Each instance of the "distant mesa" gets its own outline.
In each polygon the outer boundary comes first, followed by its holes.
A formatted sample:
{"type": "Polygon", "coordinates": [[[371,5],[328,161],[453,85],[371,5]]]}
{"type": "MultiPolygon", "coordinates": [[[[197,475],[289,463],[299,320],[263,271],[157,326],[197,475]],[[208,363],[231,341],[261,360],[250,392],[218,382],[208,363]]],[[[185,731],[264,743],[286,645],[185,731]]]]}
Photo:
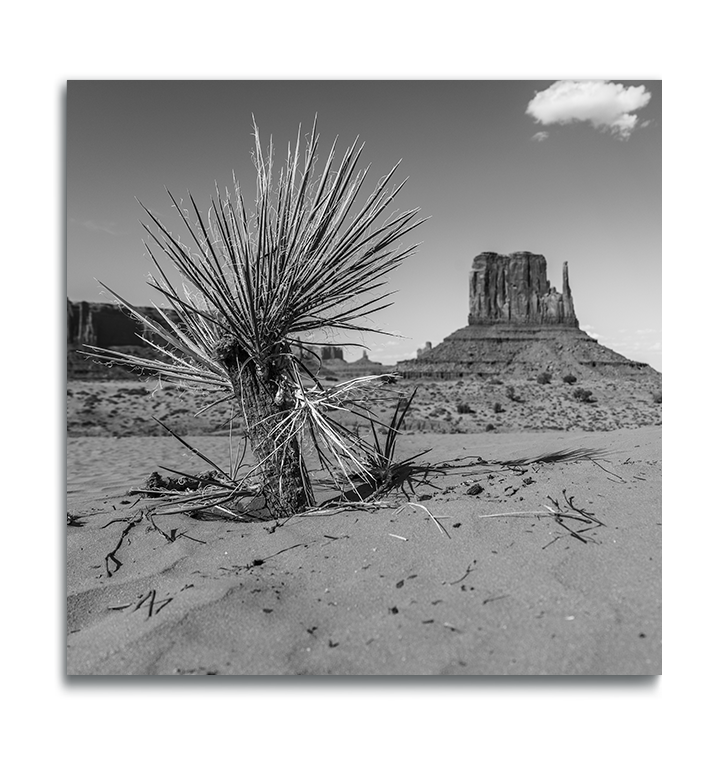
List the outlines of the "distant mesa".
{"type": "MultiPolygon", "coordinates": [[[[569,281],[568,263],[563,264],[561,290],[557,290],[547,281],[547,265],[544,255],[518,251],[509,255],[484,252],[474,258],[469,276],[469,304],[468,325],[451,334],[435,347],[429,342],[417,351],[417,358],[399,362],[395,368],[370,360],[366,354],[354,362],[345,361],[342,347],[330,345],[307,348],[299,353],[308,368],[322,377],[344,379],[393,371],[406,378],[453,379],[475,376],[533,376],[545,371],[578,376],[647,377],[660,380],[660,374],[646,364],[630,360],[600,344],[579,327],[569,281]]],[[[109,368],[75,351],[84,344],[123,350],[138,348],[145,344],[137,337],[151,338],[153,334],[116,304],[105,303],[73,302],[67,300],[68,379],[127,379],[139,376],[119,366],[109,368]]],[[[139,307],[142,313],[152,319],[162,320],[154,307],[139,307]]]]}
{"type": "Polygon", "coordinates": [[[310,371],[324,378],[331,377],[338,379],[350,379],[356,377],[386,373],[393,368],[371,360],[365,351],[357,361],[345,362],[343,348],[338,346],[311,346],[306,348],[300,353],[303,361],[310,371]]]}
{"type": "MultiPolygon", "coordinates": [[[[148,339],[152,335],[149,329],[131,316],[118,303],[72,302],[67,298],[67,344],[80,346],[85,344],[104,348],[123,347],[143,344],[137,337],[142,336],[148,339]]],[[[136,307],[144,316],[158,323],[163,323],[162,315],[153,307],[136,307]]],[[[170,318],[177,321],[175,314],[170,309],[167,313],[170,318]]]]}
{"type": "MultiPolygon", "coordinates": [[[[84,345],[88,345],[128,352],[132,351],[143,356],[154,355],[140,337],[152,340],[153,334],[151,330],[131,316],[119,305],[112,303],[73,302],[67,299],[67,380],[82,380],[135,379],[139,374],[116,364],[111,369],[104,363],[97,362],[86,354],[78,351],[84,345]]],[[[316,346],[307,348],[299,353],[308,368],[322,376],[346,379],[366,375],[386,373],[389,367],[369,359],[366,352],[357,361],[345,362],[342,346],[316,346]]],[[[135,307],[147,318],[162,324],[162,315],[153,307],[135,307]]],[[[177,322],[177,318],[172,310],[164,310],[169,317],[177,322]]]]}
{"type": "MultiPolygon", "coordinates": [[[[88,345],[134,353],[143,356],[150,355],[148,346],[139,337],[143,337],[152,340],[152,332],[144,325],[130,316],[122,307],[114,303],[89,302],[85,301],[73,302],[67,299],[67,321],[66,328],[67,350],[67,380],[100,380],[137,379],[139,374],[119,365],[111,366],[94,360],[85,352],[79,351],[84,345],[88,345]]],[[[140,312],[151,320],[162,322],[162,315],[153,307],[136,307],[140,312]]],[[[167,315],[177,321],[173,311],[166,311],[167,315]]]]}
{"type": "Polygon", "coordinates": [[[562,288],[559,292],[547,281],[547,263],[543,255],[523,251],[504,256],[493,252],[483,252],[474,258],[469,277],[469,305],[468,326],[454,332],[434,348],[429,344],[418,350],[416,359],[398,362],[396,370],[404,378],[456,379],[470,376],[523,375],[531,376],[544,371],[556,372],[560,374],[622,376],[641,373],[660,377],[649,365],[630,360],[602,345],[580,329],[571,292],[567,262],[563,263],[562,288]]]}

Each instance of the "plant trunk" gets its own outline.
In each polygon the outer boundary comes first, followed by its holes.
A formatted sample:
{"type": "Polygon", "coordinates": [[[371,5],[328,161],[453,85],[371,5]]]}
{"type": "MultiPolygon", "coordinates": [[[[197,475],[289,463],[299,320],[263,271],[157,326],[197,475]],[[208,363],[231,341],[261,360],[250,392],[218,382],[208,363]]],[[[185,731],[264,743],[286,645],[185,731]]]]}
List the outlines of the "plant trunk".
{"type": "Polygon", "coordinates": [[[288,388],[288,360],[284,351],[278,351],[259,367],[238,344],[224,342],[218,352],[220,360],[227,370],[246,425],[246,432],[262,478],[262,491],[268,509],[274,518],[287,518],[314,504],[297,436],[288,436],[287,429],[277,431],[293,405],[293,397],[288,388]]]}

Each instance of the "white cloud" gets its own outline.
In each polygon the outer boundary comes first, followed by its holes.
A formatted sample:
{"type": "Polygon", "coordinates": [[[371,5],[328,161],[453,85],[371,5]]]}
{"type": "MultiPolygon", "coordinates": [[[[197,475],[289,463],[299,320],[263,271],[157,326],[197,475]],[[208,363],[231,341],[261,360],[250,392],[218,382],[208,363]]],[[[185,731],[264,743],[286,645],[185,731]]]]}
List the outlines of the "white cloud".
{"type": "Polygon", "coordinates": [[[121,232],[118,228],[116,222],[104,221],[99,221],[90,219],[86,220],[78,220],[70,217],[69,222],[73,224],[78,225],[90,231],[97,232],[103,232],[113,236],[121,235],[121,232]]]}
{"type": "Polygon", "coordinates": [[[539,142],[544,142],[549,136],[549,132],[542,131],[534,134],[531,138],[531,140],[539,142]]]}
{"type": "Polygon", "coordinates": [[[588,121],[597,129],[608,130],[620,139],[627,140],[636,128],[638,119],[634,112],[648,105],[651,95],[643,86],[626,87],[607,81],[558,81],[543,91],[537,92],[525,111],[534,118],[536,122],[545,125],[570,123],[576,121],[588,121]]]}

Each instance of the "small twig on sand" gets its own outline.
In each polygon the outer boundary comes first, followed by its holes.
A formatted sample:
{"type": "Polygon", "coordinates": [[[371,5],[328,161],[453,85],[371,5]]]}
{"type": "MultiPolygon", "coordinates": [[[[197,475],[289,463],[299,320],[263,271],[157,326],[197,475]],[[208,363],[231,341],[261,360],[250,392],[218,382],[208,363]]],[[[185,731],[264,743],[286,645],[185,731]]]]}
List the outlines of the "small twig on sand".
{"type": "Polygon", "coordinates": [[[605,468],[601,465],[595,460],[593,458],[592,462],[599,467],[605,472],[615,477],[621,482],[626,483],[625,479],[624,479],[620,476],[612,471],[610,471],[605,468]]]}
{"type": "Polygon", "coordinates": [[[510,595],[506,594],[488,598],[483,600],[482,604],[484,605],[490,602],[497,601],[508,597],[510,595]]]}
{"type": "Polygon", "coordinates": [[[448,585],[455,585],[461,582],[474,570],[474,566],[477,562],[477,560],[473,560],[468,566],[466,572],[462,577],[457,580],[448,583],[448,585]]]}
{"type": "MultiPolygon", "coordinates": [[[[584,538],[581,533],[586,532],[599,526],[606,526],[590,512],[575,505],[573,497],[568,497],[566,490],[561,490],[567,506],[571,512],[564,510],[559,504],[558,500],[548,497],[553,507],[543,505],[544,511],[521,511],[486,514],[476,514],[477,518],[524,517],[551,518],[571,535],[583,543],[596,542],[591,538],[584,538]],[[590,526],[576,530],[572,529],[564,520],[574,520],[590,526]]],[[[560,538],[556,537],[542,548],[546,548],[560,538]]]]}
{"type": "Polygon", "coordinates": [[[525,511],[503,512],[488,514],[476,514],[476,518],[490,518],[503,517],[526,516],[536,516],[534,517],[548,516],[544,511],[535,510],[537,511],[525,511]]]}
{"type": "Polygon", "coordinates": [[[389,507],[390,503],[386,501],[365,502],[357,501],[339,505],[334,508],[327,508],[319,507],[306,510],[296,515],[301,517],[310,516],[325,516],[334,515],[349,511],[374,511],[389,507]]]}
{"type": "Polygon", "coordinates": [[[153,592],[151,590],[137,603],[134,609],[134,611],[136,611],[149,599],[153,592]]]}
{"type": "Polygon", "coordinates": [[[104,529],[115,523],[122,522],[126,523],[132,520],[131,518],[127,517],[122,517],[111,520],[102,526],[101,529],[104,529]]]}
{"type": "Polygon", "coordinates": [[[265,563],[269,559],[277,556],[283,553],[294,549],[299,547],[303,547],[307,548],[309,544],[305,543],[306,544],[297,544],[287,547],[276,552],[262,559],[256,559],[252,562],[244,567],[246,569],[250,569],[253,567],[259,566],[265,563]]]}
{"type": "Polygon", "coordinates": [[[563,489],[562,493],[566,503],[570,508],[576,512],[581,514],[586,517],[600,526],[605,526],[605,524],[596,518],[594,514],[584,509],[577,507],[574,503],[574,497],[568,497],[565,489],[563,489]]]}
{"type": "Polygon", "coordinates": [[[137,526],[142,521],[142,514],[131,519],[116,519],[103,526],[104,528],[117,521],[124,521],[128,522],[120,537],[118,542],[114,549],[105,556],[105,565],[108,578],[122,566],[122,562],[116,558],[116,554],[122,546],[125,538],[129,533],[133,527],[137,526]],[[114,562],[115,566],[113,571],[110,570],[109,561],[114,562]]]}
{"type": "Polygon", "coordinates": [[[173,600],[173,597],[169,597],[156,605],[154,612],[156,615],[168,604],[173,600]]]}
{"type": "Polygon", "coordinates": [[[148,618],[152,617],[153,613],[153,609],[156,596],[156,591],[157,590],[153,589],[151,595],[148,608],[148,618]]]}
{"type": "Polygon", "coordinates": [[[562,493],[568,508],[575,512],[574,514],[563,512],[557,500],[548,497],[554,507],[544,506],[552,515],[556,523],[571,534],[576,539],[586,544],[589,542],[596,542],[591,538],[587,539],[583,538],[580,532],[584,532],[599,526],[604,526],[604,524],[594,517],[594,515],[590,512],[575,506],[573,497],[568,497],[565,488],[562,493]],[[563,519],[574,519],[592,525],[584,530],[574,530],[564,523],[563,519]]]}
{"type": "Polygon", "coordinates": [[[171,543],[182,537],[202,544],[206,544],[206,542],[192,537],[183,532],[178,533],[177,528],[170,529],[170,533],[167,533],[159,527],[157,525],[153,518],[151,513],[147,512],[146,516],[152,527],[164,537],[167,541],[171,543]]]}
{"type": "Polygon", "coordinates": [[[425,511],[441,532],[449,539],[451,539],[450,535],[447,531],[442,525],[429,510],[428,508],[423,505],[418,503],[408,502],[400,506],[395,512],[396,515],[401,512],[404,508],[409,506],[419,508],[425,511]]]}
{"type": "Polygon", "coordinates": [[[174,542],[175,537],[170,535],[162,530],[162,529],[158,527],[150,513],[148,513],[147,516],[148,520],[152,526],[154,530],[158,532],[169,542],[174,542]]]}
{"type": "Polygon", "coordinates": [[[588,543],[588,540],[584,538],[577,532],[567,525],[562,521],[563,514],[553,513],[554,520],[557,524],[567,531],[575,538],[586,544],[588,543]]]}
{"type": "Polygon", "coordinates": [[[193,537],[184,532],[177,534],[178,538],[182,537],[189,540],[202,544],[207,544],[206,541],[201,540],[193,537]]]}

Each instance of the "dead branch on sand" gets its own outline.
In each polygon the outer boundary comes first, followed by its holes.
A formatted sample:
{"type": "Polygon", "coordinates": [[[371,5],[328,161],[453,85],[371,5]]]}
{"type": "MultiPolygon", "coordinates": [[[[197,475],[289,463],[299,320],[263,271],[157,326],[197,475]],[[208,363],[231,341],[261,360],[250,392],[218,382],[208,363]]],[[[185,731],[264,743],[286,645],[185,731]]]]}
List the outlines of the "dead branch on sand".
{"type": "Polygon", "coordinates": [[[107,576],[110,577],[121,568],[122,562],[116,556],[126,537],[133,528],[140,524],[143,518],[143,514],[141,513],[131,517],[119,519],[115,519],[105,524],[102,528],[106,528],[112,524],[120,521],[127,522],[127,525],[121,533],[119,540],[114,549],[105,556],[105,564],[107,576]],[[110,561],[114,562],[115,566],[112,572],[110,568],[110,561]]]}
{"type": "MultiPolygon", "coordinates": [[[[566,511],[561,507],[558,500],[547,496],[554,507],[543,506],[545,510],[518,511],[487,514],[476,514],[477,518],[525,517],[530,518],[551,518],[573,537],[583,543],[596,542],[592,537],[585,538],[581,534],[605,525],[590,512],[575,505],[573,496],[569,497],[563,488],[562,493],[565,501],[566,511]],[[573,529],[565,520],[578,521],[589,526],[579,529],[573,529]]],[[[559,535],[542,548],[544,549],[559,539],[563,535],[559,535]]]]}

